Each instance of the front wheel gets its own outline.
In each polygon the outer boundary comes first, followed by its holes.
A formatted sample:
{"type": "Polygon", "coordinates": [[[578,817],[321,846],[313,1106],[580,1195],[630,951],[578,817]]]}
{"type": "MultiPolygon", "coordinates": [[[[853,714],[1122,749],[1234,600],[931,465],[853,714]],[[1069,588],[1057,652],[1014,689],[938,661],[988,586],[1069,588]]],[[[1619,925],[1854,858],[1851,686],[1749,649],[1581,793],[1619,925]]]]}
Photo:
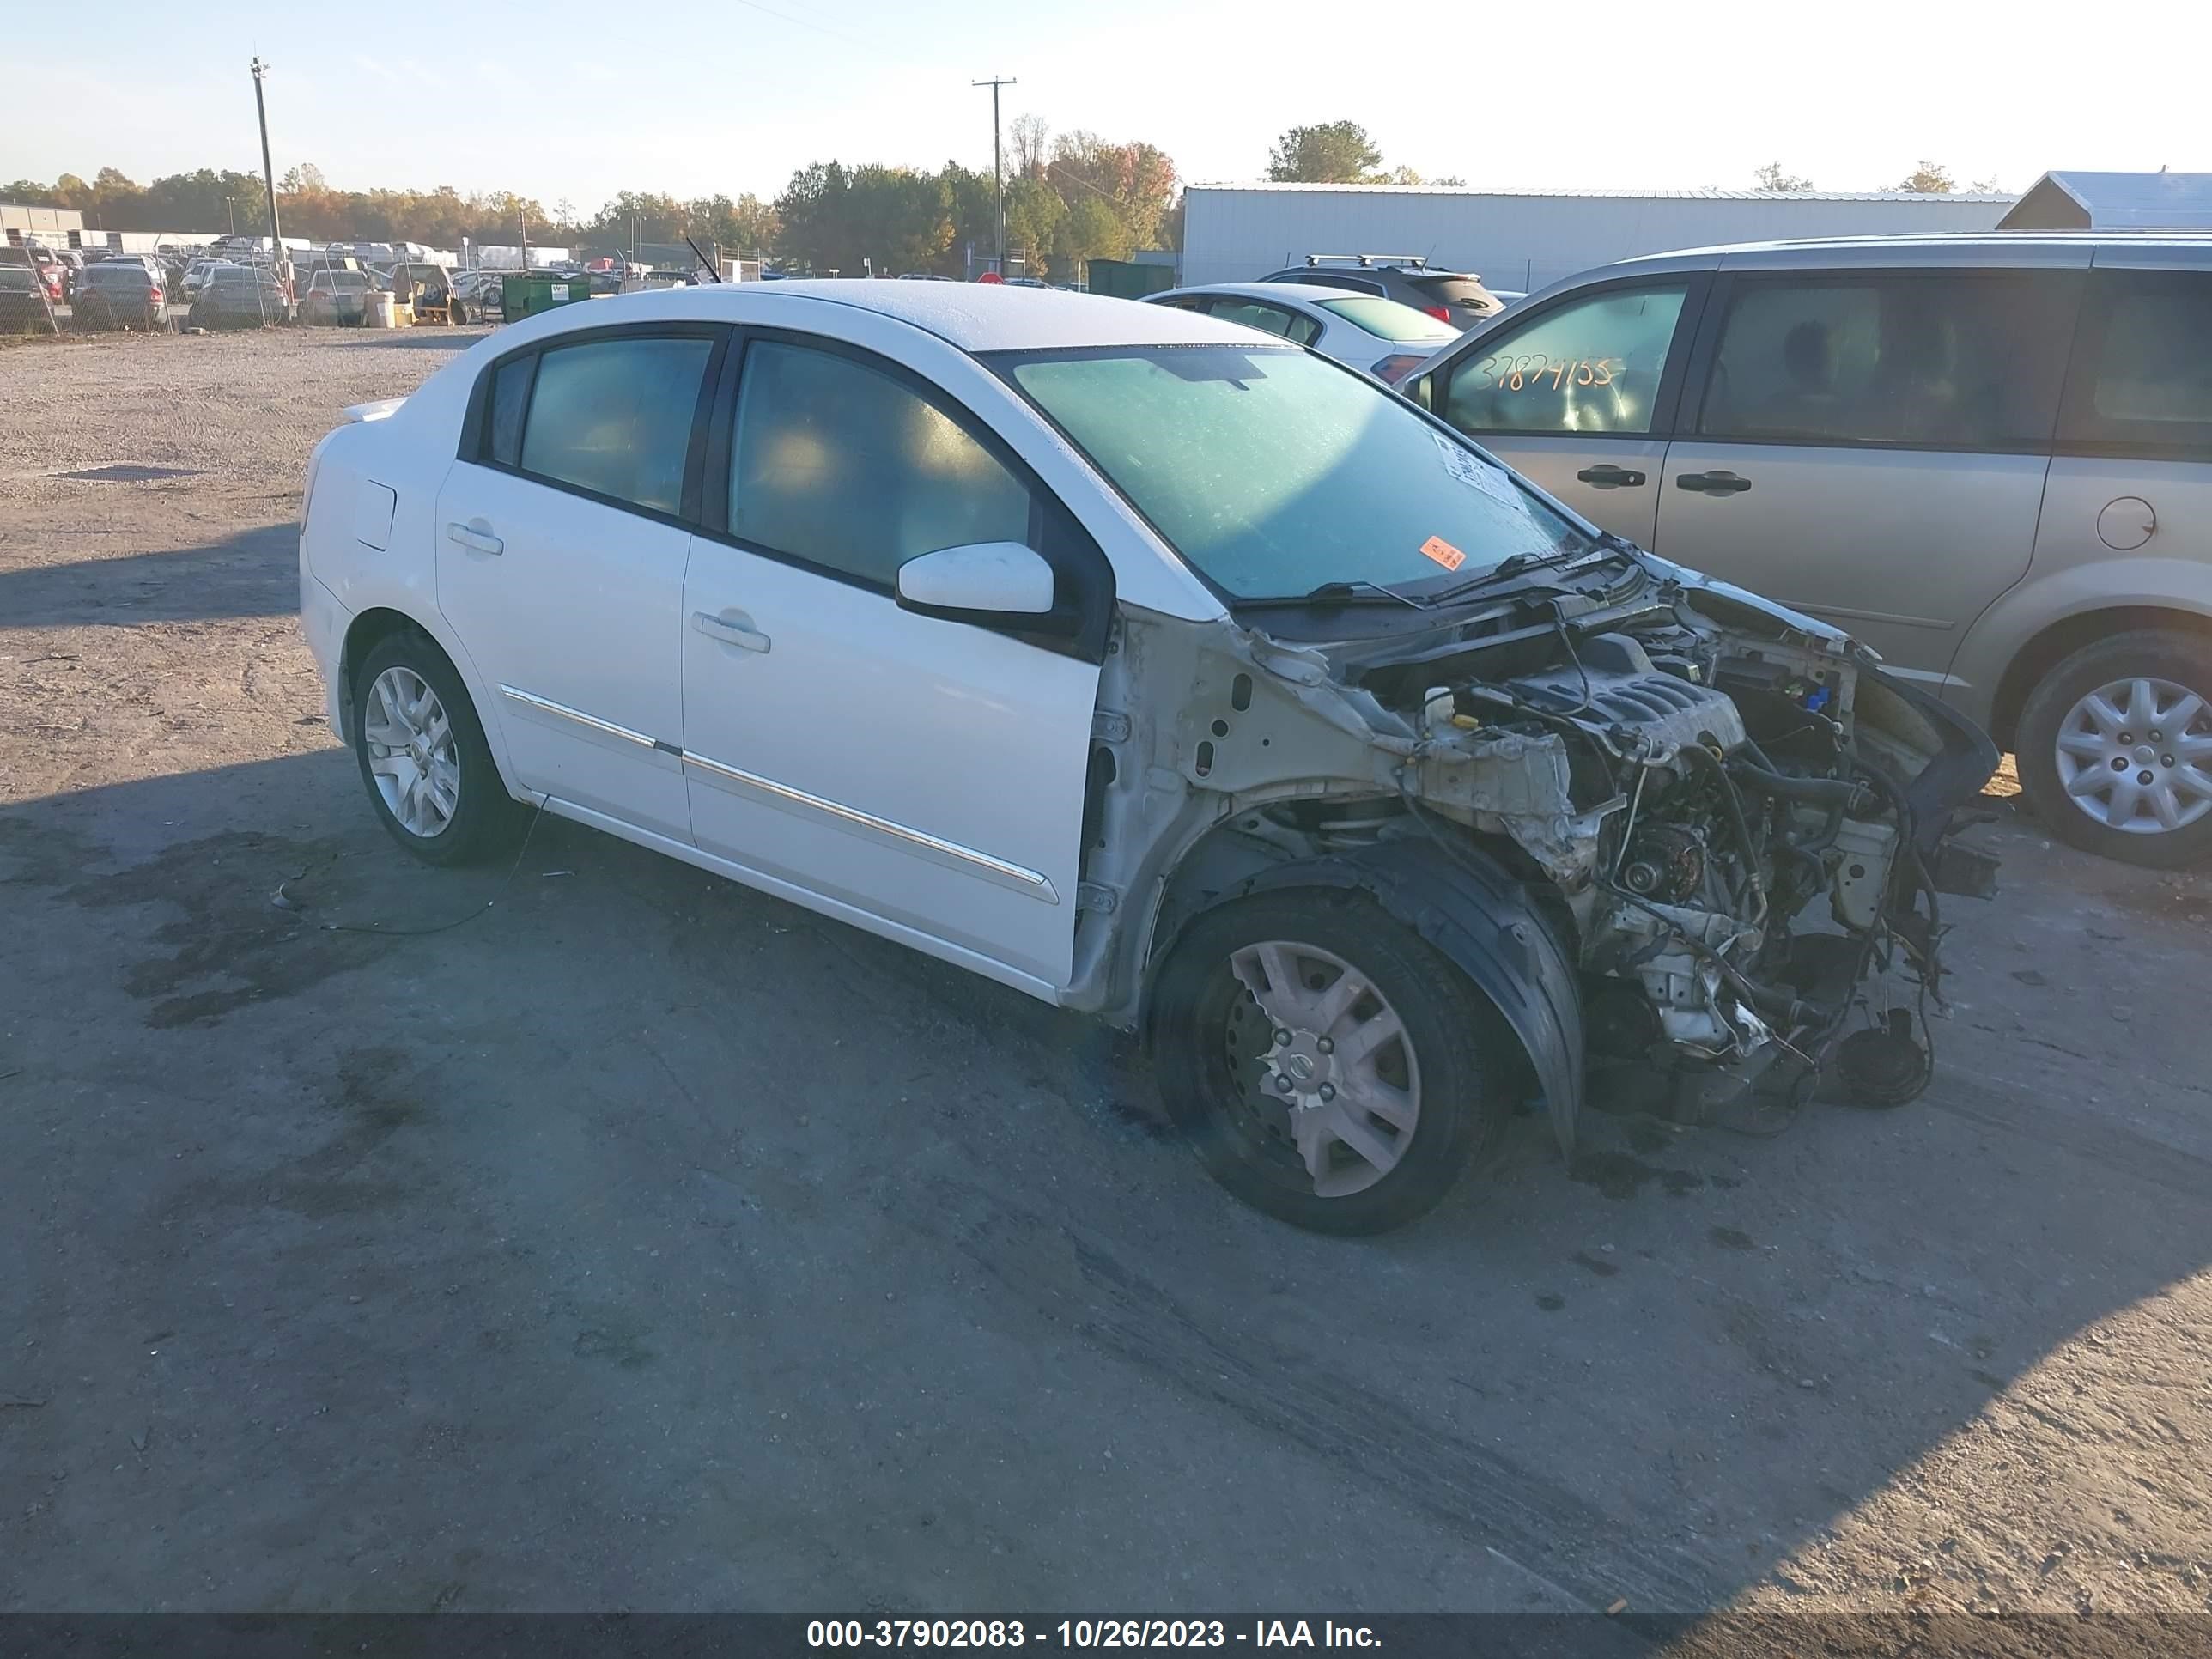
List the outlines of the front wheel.
{"type": "Polygon", "coordinates": [[[513,847],[521,830],[522,812],[503,783],[460,677],[434,644],[418,632],[393,634],[374,647],[361,667],[355,692],[353,727],[358,766],[380,821],[404,850],[424,862],[445,866],[477,861],[513,847]]]}
{"type": "Polygon", "coordinates": [[[1371,1234],[1407,1224],[1436,1206],[1504,1121],[1512,1049],[1503,1021],[1452,963],[1364,896],[1323,889],[1257,895],[1201,915],[1176,945],[1154,989],[1155,1059],[1164,1102],[1214,1177],[1239,1198],[1269,1214],[1315,1231],[1371,1234]]]}
{"type": "Polygon", "coordinates": [[[2145,866],[2172,869],[2212,859],[2212,641],[2177,629],[2145,629],[2122,634],[2072,653],[2044,676],[2022,708],[2015,746],[2021,783],[2045,822],[2061,838],[2092,852],[2145,866]]]}

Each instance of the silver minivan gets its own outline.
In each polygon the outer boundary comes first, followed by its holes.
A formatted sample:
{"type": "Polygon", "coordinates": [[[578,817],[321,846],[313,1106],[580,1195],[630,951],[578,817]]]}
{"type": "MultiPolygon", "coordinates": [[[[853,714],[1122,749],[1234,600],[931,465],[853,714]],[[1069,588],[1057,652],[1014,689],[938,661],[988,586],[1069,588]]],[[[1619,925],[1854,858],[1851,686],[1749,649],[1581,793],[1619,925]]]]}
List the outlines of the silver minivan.
{"type": "Polygon", "coordinates": [[[1474,330],[1409,380],[1406,391],[1599,525],[1656,553],[1833,622],[1978,722],[2016,755],[2021,784],[2055,832],[2079,846],[2142,865],[2178,866],[2212,856],[2212,236],[2018,233],[1772,243],[1643,257],[1571,277],[1474,330]]]}

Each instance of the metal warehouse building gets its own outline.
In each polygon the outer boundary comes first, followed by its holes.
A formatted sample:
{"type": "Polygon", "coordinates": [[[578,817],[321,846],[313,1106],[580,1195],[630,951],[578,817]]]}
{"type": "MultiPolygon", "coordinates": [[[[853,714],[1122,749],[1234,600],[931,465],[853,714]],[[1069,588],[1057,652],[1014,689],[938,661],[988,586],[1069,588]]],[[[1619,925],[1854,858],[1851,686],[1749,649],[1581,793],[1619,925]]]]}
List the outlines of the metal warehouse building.
{"type": "Polygon", "coordinates": [[[1493,289],[1531,291],[1596,264],[1632,256],[1709,245],[1788,238],[1993,229],[2015,199],[2004,194],[1782,192],[1708,189],[1657,192],[1488,191],[1424,186],[1249,184],[1190,185],[1187,192],[1182,281],[1186,283],[1251,280],[1316,253],[1422,255],[1441,267],[1475,271],[1493,289]]]}

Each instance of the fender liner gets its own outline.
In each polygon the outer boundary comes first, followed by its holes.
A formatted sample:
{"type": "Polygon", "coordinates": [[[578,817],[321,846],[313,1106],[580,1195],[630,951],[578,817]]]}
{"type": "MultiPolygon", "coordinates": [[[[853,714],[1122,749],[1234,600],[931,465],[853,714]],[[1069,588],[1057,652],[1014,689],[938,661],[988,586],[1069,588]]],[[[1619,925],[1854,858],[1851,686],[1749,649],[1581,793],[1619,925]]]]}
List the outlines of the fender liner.
{"type": "Polygon", "coordinates": [[[1571,1158],[1583,1085],[1584,1033],[1578,982],[1565,942],[1524,885],[1472,846],[1452,856],[1432,842],[1403,836],[1323,858],[1269,865],[1221,898],[1292,887],[1334,887],[1363,890],[1455,963],[1498,1010],[1525,1049],[1563,1154],[1571,1158]]]}

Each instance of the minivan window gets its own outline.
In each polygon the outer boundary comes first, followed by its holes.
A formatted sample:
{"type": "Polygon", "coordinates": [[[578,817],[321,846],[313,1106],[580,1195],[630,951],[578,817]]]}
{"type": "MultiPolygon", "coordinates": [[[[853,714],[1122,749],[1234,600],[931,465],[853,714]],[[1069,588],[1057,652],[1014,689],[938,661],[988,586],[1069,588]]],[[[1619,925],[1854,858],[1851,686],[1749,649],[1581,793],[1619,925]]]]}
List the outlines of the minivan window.
{"type": "Polygon", "coordinates": [[[1030,493],[975,436],[906,383],[848,356],[765,340],[748,346],[741,368],[729,496],[729,533],[740,541],[889,588],[901,563],[923,552],[988,541],[1029,541],[1030,493]]]}
{"type": "Polygon", "coordinates": [[[2077,365],[2065,436],[2075,441],[2212,453],[2212,272],[2128,272],[2099,276],[2092,285],[2091,319],[2084,325],[2085,361],[2077,365]]]}
{"type": "Polygon", "coordinates": [[[672,515],[679,510],[683,477],[701,387],[713,346],[708,338],[634,336],[607,338],[548,349],[540,354],[523,434],[520,465],[525,473],[672,515]]]}
{"type": "Polygon", "coordinates": [[[1057,425],[1193,568],[1233,599],[1297,598],[1328,582],[1367,582],[1419,593],[1462,583],[1514,556],[1577,550],[1583,533],[1519,485],[1511,474],[1465,447],[1371,380],[1306,351],[1257,343],[1008,354],[990,360],[1057,425]]]}
{"type": "Polygon", "coordinates": [[[1603,291],[1549,310],[1521,326],[1495,331],[1456,360],[1450,370],[1444,413],[1453,424],[1467,431],[1647,434],[1653,430],[1658,390],[1686,295],[1686,284],[1603,291]]]}
{"type": "Polygon", "coordinates": [[[1886,274],[1743,283],[1728,306],[1708,380],[1697,429],[1705,438],[1826,444],[1877,444],[1938,449],[2033,450],[2050,441],[2070,329],[2075,285],[2064,276],[1886,274]]]}

